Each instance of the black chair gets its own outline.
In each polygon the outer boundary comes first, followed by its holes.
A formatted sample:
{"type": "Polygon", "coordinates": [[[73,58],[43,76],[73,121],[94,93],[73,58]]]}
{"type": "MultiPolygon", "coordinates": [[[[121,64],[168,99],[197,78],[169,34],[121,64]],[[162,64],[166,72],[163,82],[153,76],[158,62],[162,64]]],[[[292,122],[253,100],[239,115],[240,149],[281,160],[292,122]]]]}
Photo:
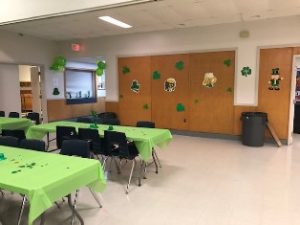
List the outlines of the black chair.
{"type": "Polygon", "coordinates": [[[0,117],[5,117],[5,111],[0,111],[0,117]]]}
{"type": "Polygon", "coordinates": [[[72,139],[76,139],[77,137],[77,133],[75,127],[63,126],[57,126],[56,129],[56,140],[57,148],[60,149],[61,149],[63,141],[66,140],[72,139]]]}
{"type": "Polygon", "coordinates": [[[101,118],[96,122],[100,124],[111,125],[120,125],[120,123],[119,119],[115,118],[105,118],[101,119],[101,118]]]}
{"type": "Polygon", "coordinates": [[[27,114],[27,118],[35,122],[36,125],[40,124],[40,117],[39,113],[33,112],[31,112],[27,114]]]}
{"type": "Polygon", "coordinates": [[[20,114],[17,112],[10,112],[9,115],[10,118],[20,118],[20,114]]]}
{"type": "MultiPolygon", "coordinates": [[[[159,159],[157,154],[154,148],[152,150],[152,155],[153,161],[155,165],[156,171],[157,174],[158,172],[158,164],[160,168],[162,167],[161,164],[160,159],[159,159]]],[[[136,125],[138,127],[151,128],[155,128],[155,123],[150,121],[138,121],[136,125]]]]}
{"type": "Polygon", "coordinates": [[[84,123],[92,123],[92,119],[87,117],[79,117],[81,118],[77,118],[77,122],[84,123]]]}
{"type": "MultiPolygon", "coordinates": [[[[129,192],[129,188],[136,163],[136,158],[139,154],[134,142],[128,142],[125,133],[105,130],[104,133],[104,139],[105,147],[107,151],[111,155],[115,157],[120,157],[118,158],[132,161],[132,166],[131,171],[126,189],[126,194],[130,193],[129,192]]],[[[141,184],[141,176],[138,177],[139,185],[140,186],[141,184]]]]}
{"type": "Polygon", "coordinates": [[[107,156],[107,152],[103,151],[105,150],[102,146],[103,142],[103,138],[101,138],[99,134],[97,129],[83,128],[79,128],[78,131],[78,137],[80,140],[84,140],[89,142],[90,146],[90,149],[93,154],[97,156],[100,155],[107,156]]]}
{"type": "Polygon", "coordinates": [[[45,142],[40,140],[24,139],[20,141],[19,147],[21,148],[33,150],[40,151],[44,151],[46,150],[45,146],[46,148],[45,142]]]}
{"type": "Polygon", "coordinates": [[[116,113],[112,112],[105,112],[98,114],[98,117],[102,119],[110,118],[111,119],[117,119],[118,118],[116,113]]]}
{"type": "Polygon", "coordinates": [[[2,136],[9,136],[18,138],[20,140],[26,139],[25,131],[23,130],[12,130],[2,129],[2,136]]]}
{"type": "Polygon", "coordinates": [[[2,145],[12,147],[17,147],[19,146],[19,142],[18,138],[9,136],[0,136],[0,145],[2,145]]]}

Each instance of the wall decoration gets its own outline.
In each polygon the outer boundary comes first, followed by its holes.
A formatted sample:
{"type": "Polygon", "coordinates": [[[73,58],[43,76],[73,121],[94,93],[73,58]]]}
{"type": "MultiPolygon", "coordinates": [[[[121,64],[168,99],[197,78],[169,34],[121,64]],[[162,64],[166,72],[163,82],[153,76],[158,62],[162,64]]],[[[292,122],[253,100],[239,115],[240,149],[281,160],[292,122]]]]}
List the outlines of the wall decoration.
{"type": "Polygon", "coordinates": [[[125,65],[122,69],[122,73],[125,74],[131,73],[130,72],[130,68],[126,66],[125,65]]]}
{"type": "Polygon", "coordinates": [[[96,75],[101,76],[102,76],[104,71],[106,68],[106,63],[103,61],[97,61],[97,64],[96,75]]]}
{"type": "Polygon", "coordinates": [[[65,57],[61,56],[56,56],[58,57],[55,57],[53,62],[51,66],[50,65],[50,70],[61,72],[62,72],[66,69],[65,68],[67,61],[65,57]]]}
{"type": "Polygon", "coordinates": [[[175,65],[176,69],[181,71],[182,70],[184,69],[184,62],[182,61],[178,61],[175,65]]]}
{"type": "Polygon", "coordinates": [[[212,72],[209,72],[204,74],[204,79],[202,83],[202,85],[208,88],[210,88],[214,87],[214,86],[217,81],[217,79],[212,72]]]}
{"type": "Polygon", "coordinates": [[[56,87],[55,89],[54,87],[52,94],[55,95],[59,95],[60,93],[59,89],[56,87]]]}
{"type": "Polygon", "coordinates": [[[232,87],[228,87],[226,90],[226,92],[232,93],[233,92],[233,88],[232,87]]]}
{"type": "Polygon", "coordinates": [[[230,67],[232,62],[231,59],[227,59],[225,60],[224,61],[224,65],[228,67],[230,67]]]}
{"type": "Polygon", "coordinates": [[[184,112],[185,111],[185,107],[182,103],[178,103],[176,107],[177,112],[184,112]]]}
{"type": "Polygon", "coordinates": [[[148,104],[144,104],[143,107],[144,110],[148,110],[150,108],[148,104]]]}
{"type": "Polygon", "coordinates": [[[269,83],[270,87],[269,85],[269,90],[280,90],[280,81],[283,80],[283,77],[280,77],[279,68],[274,68],[273,70],[272,68],[272,73],[271,78],[268,83],[269,83]]]}
{"type": "Polygon", "coordinates": [[[138,81],[139,80],[133,80],[131,86],[131,90],[136,93],[139,93],[140,89],[140,85],[138,81]]]}
{"type": "Polygon", "coordinates": [[[159,72],[160,71],[154,71],[153,74],[153,80],[159,80],[161,75],[159,72]]]}
{"type": "Polygon", "coordinates": [[[174,92],[176,88],[176,80],[173,78],[168,78],[164,83],[164,90],[167,92],[174,92]]]}
{"type": "Polygon", "coordinates": [[[198,104],[199,103],[199,99],[195,99],[194,102],[194,104],[198,104]]]}
{"type": "Polygon", "coordinates": [[[245,76],[246,77],[252,74],[252,69],[251,68],[247,66],[248,67],[243,67],[243,69],[241,71],[242,76],[245,76]]]}

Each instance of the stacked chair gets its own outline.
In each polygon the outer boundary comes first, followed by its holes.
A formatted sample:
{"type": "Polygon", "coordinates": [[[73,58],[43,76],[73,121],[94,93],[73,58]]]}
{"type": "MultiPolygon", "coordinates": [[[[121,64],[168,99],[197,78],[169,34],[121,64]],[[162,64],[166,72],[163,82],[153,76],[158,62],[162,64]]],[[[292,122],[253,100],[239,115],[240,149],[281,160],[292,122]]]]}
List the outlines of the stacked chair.
{"type": "Polygon", "coordinates": [[[10,112],[9,114],[9,118],[20,118],[20,114],[17,112],[10,112]]]}
{"type": "Polygon", "coordinates": [[[5,117],[5,111],[0,111],[0,117],[5,117]]]}

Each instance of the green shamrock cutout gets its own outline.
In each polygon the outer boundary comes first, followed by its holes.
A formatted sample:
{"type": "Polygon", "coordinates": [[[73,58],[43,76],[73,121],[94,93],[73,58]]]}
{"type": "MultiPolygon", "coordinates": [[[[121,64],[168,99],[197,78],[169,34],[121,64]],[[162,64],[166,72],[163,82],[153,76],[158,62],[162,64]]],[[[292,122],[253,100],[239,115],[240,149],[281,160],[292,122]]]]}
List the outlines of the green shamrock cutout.
{"type": "Polygon", "coordinates": [[[232,93],[233,92],[233,88],[232,87],[228,87],[226,90],[227,92],[232,93]]]}
{"type": "Polygon", "coordinates": [[[144,104],[143,107],[144,110],[148,110],[150,108],[148,104],[144,104]]]}
{"type": "Polygon", "coordinates": [[[182,103],[178,103],[176,107],[177,112],[184,112],[185,111],[185,107],[182,103]]]}
{"type": "Polygon", "coordinates": [[[158,71],[154,71],[153,74],[153,80],[159,80],[161,75],[158,71]]]}
{"type": "Polygon", "coordinates": [[[51,94],[55,95],[59,95],[60,93],[59,89],[58,88],[54,88],[53,91],[53,93],[51,94]]]}
{"type": "Polygon", "coordinates": [[[242,71],[241,69],[242,76],[248,77],[246,76],[251,75],[252,71],[250,67],[243,67],[242,71]]]}
{"type": "Polygon", "coordinates": [[[225,61],[224,59],[224,64],[225,66],[230,67],[231,65],[231,59],[226,59],[225,61]]]}
{"type": "Polygon", "coordinates": [[[184,69],[184,62],[182,61],[178,61],[175,65],[176,69],[181,71],[182,70],[184,69]]]}
{"type": "Polygon", "coordinates": [[[126,66],[125,65],[122,69],[122,73],[125,74],[131,73],[130,72],[130,68],[126,66]]]}
{"type": "Polygon", "coordinates": [[[61,56],[56,56],[58,57],[55,57],[53,62],[51,66],[50,65],[50,70],[62,72],[66,69],[65,68],[67,61],[65,57],[61,56]]]}
{"type": "Polygon", "coordinates": [[[140,90],[140,85],[138,81],[139,80],[133,80],[131,85],[131,89],[133,92],[138,93],[140,90]]]}

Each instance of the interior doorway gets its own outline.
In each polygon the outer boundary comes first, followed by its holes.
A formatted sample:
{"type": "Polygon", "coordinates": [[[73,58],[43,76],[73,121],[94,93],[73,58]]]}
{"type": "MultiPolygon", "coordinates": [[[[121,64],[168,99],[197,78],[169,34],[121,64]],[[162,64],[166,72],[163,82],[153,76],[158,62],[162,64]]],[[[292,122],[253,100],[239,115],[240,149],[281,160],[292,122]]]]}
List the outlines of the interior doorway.
{"type": "Polygon", "coordinates": [[[27,113],[32,112],[36,112],[40,114],[40,117],[42,120],[43,116],[42,104],[41,77],[41,67],[39,66],[27,65],[19,65],[19,76],[20,88],[21,108],[21,112],[23,117],[26,117],[27,113]]]}

